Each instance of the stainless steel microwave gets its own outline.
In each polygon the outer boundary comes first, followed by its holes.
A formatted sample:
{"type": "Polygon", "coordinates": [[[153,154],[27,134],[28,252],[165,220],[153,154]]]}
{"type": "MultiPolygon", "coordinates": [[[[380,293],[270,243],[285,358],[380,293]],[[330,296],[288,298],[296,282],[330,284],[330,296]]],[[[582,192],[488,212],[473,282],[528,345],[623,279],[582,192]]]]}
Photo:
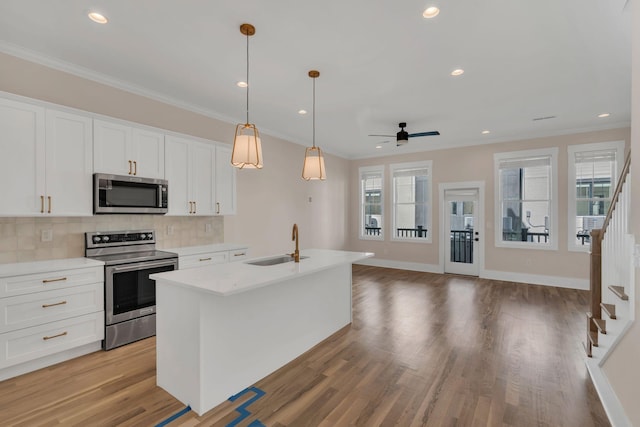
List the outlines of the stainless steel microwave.
{"type": "Polygon", "coordinates": [[[168,210],[168,181],[163,179],[145,178],[130,176],[105,174],[95,173],[94,178],[94,214],[165,214],[168,210]]]}

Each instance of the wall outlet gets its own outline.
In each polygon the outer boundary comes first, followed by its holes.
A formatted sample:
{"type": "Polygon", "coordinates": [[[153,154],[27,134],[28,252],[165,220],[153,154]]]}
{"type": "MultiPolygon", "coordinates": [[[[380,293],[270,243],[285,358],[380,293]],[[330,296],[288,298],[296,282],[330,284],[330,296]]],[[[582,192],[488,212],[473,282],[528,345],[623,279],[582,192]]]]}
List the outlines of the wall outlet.
{"type": "Polygon", "coordinates": [[[44,242],[51,242],[53,239],[53,231],[50,229],[46,230],[42,230],[41,233],[41,241],[44,242]]]}
{"type": "Polygon", "coordinates": [[[211,232],[212,230],[212,224],[210,223],[206,223],[205,226],[205,232],[211,232]]]}
{"type": "Polygon", "coordinates": [[[174,226],[172,225],[167,225],[166,232],[167,235],[173,235],[174,231],[174,226]]]}

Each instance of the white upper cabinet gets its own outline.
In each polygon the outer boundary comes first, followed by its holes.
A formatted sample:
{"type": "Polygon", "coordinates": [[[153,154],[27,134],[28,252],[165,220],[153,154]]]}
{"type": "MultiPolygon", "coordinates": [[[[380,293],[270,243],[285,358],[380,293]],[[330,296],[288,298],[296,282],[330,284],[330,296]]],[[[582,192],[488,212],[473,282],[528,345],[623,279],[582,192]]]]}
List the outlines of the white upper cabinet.
{"type": "Polygon", "coordinates": [[[38,216],[42,215],[75,216],[92,215],[92,165],[91,122],[90,118],[5,99],[0,99],[0,150],[3,154],[0,158],[0,178],[5,184],[0,189],[0,216],[38,216]]]}
{"type": "Polygon", "coordinates": [[[0,99],[0,180],[3,184],[0,188],[0,214],[8,216],[31,215],[40,214],[41,206],[40,194],[44,197],[45,187],[45,176],[44,172],[45,158],[45,109],[40,107],[4,99],[0,99]]]}
{"type": "Polygon", "coordinates": [[[236,168],[231,165],[231,156],[232,148],[227,146],[216,146],[216,158],[215,177],[216,215],[227,215],[236,214],[236,168]]]}
{"type": "Polygon", "coordinates": [[[214,188],[215,146],[173,136],[166,136],[165,151],[165,176],[169,183],[169,195],[168,199],[169,209],[168,215],[211,215],[215,214],[214,205],[214,188]]]}
{"type": "Polygon", "coordinates": [[[94,124],[94,172],[99,173],[107,173],[119,175],[130,175],[148,178],[164,178],[164,134],[112,122],[95,119],[94,124]]]}
{"type": "Polygon", "coordinates": [[[92,216],[92,205],[92,183],[93,165],[92,122],[91,118],[54,110],[46,109],[46,182],[46,213],[58,216],[92,216]]]}

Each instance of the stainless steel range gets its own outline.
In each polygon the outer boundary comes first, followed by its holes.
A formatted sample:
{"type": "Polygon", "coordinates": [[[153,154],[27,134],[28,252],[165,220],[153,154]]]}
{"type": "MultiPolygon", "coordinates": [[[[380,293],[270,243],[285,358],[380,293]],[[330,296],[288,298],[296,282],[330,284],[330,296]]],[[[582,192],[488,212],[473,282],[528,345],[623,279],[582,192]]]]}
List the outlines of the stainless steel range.
{"type": "Polygon", "coordinates": [[[178,254],[156,250],[155,230],[139,230],[135,231],[91,232],[85,234],[85,257],[105,262],[105,318],[106,328],[103,348],[107,350],[155,335],[155,281],[149,279],[150,274],[175,270],[178,266],[178,254]]]}

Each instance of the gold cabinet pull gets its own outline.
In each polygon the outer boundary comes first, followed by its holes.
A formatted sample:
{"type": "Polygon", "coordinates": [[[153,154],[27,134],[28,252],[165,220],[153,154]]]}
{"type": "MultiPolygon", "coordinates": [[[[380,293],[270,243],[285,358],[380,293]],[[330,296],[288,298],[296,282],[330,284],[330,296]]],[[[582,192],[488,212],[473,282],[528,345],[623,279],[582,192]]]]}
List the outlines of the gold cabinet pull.
{"type": "Polygon", "coordinates": [[[61,302],[50,304],[42,304],[42,308],[47,308],[56,306],[63,305],[67,304],[67,301],[61,301],[61,302]]]}
{"type": "Polygon", "coordinates": [[[48,213],[50,214],[52,211],[52,197],[50,196],[46,197],[48,198],[48,213]]]}
{"type": "Polygon", "coordinates": [[[200,258],[199,261],[201,262],[213,260],[212,259],[211,257],[206,257],[208,258],[200,258]]]}
{"type": "Polygon", "coordinates": [[[59,337],[66,336],[68,334],[67,331],[61,333],[56,335],[48,336],[43,337],[43,340],[48,340],[59,337]]]}
{"type": "Polygon", "coordinates": [[[61,277],[63,278],[51,279],[46,279],[42,280],[42,283],[49,283],[62,281],[66,281],[67,279],[67,277],[61,277]]]}
{"type": "Polygon", "coordinates": [[[42,195],[40,196],[41,202],[41,211],[39,212],[44,213],[44,196],[42,195]]]}
{"type": "Polygon", "coordinates": [[[247,254],[245,253],[235,253],[234,255],[235,257],[240,256],[244,256],[247,254]]]}
{"type": "Polygon", "coordinates": [[[134,169],[133,175],[137,175],[137,161],[133,161],[134,169]]]}
{"type": "Polygon", "coordinates": [[[189,204],[189,214],[192,214],[193,212],[193,208],[192,203],[194,202],[190,201],[188,202],[189,204]]]}
{"type": "Polygon", "coordinates": [[[197,212],[197,203],[196,201],[192,202],[194,203],[194,209],[193,213],[196,214],[197,212]]]}
{"type": "Polygon", "coordinates": [[[220,212],[220,203],[218,202],[216,202],[216,213],[219,214],[220,212]]]}
{"type": "Polygon", "coordinates": [[[129,170],[128,174],[131,175],[132,175],[132,161],[130,160],[128,160],[129,166],[129,170]]]}

